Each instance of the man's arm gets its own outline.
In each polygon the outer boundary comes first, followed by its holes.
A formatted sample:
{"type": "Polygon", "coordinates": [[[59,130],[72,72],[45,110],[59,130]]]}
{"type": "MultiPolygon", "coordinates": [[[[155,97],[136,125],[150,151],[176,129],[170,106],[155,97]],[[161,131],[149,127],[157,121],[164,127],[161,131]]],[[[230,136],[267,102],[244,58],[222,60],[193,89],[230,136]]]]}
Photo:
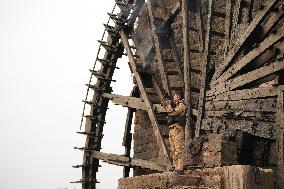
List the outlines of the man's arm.
{"type": "Polygon", "coordinates": [[[175,109],[171,112],[171,115],[175,116],[180,114],[184,112],[185,112],[186,107],[183,103],[179,103],[175,109]]]}

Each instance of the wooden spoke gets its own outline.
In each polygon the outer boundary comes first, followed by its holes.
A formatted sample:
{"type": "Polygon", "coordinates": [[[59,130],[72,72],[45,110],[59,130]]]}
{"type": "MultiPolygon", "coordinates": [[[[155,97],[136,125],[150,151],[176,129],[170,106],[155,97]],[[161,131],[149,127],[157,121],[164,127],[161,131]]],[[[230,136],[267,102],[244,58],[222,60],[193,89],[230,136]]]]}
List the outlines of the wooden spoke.
{"type": "Polygon", "coordinates": [[[233,90],[237,88],[245,85],[252,82],[264,77],[268,76],[276,72],[284,69],[284,62],[282,59],[281,61],[277,61],[268,65],[264,66],[260,68],[247,73],[247,74],[242,75],[235,78],[227,81],[218,85],[212,90],[208,92],[208,96],[216,95],[221,94],[230,90],[233,90]]]}
{"type": "Polygon", "coordinates": [[[284,27],[282,27],[282,28],[278,30],[276,35],[271,35],[267,38],[261,43],[260,42],[259,46],[251,51],[240,60],[236,63],[233,65],[217,79],[216,84],[218,84],[225,81],[233,76],[239,71],[243,68],[258,56],[273,45],[280,41],[282,38],[283,40],[284,27]]]}
{"type": "Polygon", "coordinates": [[[230,64],[233,59],[239,51],[240,49],[248,38],[252,33],[261,23],[269,13],[269,12],[278,1],[276,0],[271,0],[273,1],[268,1],[268,2],[265,6],[264,10],[262,11],[257,15],[255,17],[244,32],[237,40],[234,44],[235,44],[228,54],[227,55],[225,59],[217,68],[212,80],[213,84],[215,84],[214,82],[224,71],[230,64]]]}

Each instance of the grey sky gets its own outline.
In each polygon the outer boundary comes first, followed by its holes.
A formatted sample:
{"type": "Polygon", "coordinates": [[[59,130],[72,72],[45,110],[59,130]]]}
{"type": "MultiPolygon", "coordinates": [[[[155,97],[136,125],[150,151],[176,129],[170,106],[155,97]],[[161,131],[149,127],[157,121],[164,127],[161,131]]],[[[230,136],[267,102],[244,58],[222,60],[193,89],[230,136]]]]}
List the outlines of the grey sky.
{"type": "MultiPolygon", "coordinates": [[[[82,170],[70,168],[71,166],[82,163],[82,152],[73,150],[73,146],[84,146],[84,137],[74,133],[79,130],[79,124],[82,107],[81,101],[84,97],[86,89],[84,85],[90,79],[88,69],[92,67],[98,46],[97,40],[100,39],[103,29],[103,24],[107,18],[106,12],[110,12],[114,4],[114,0],[95,1],[97,0],[0,0],[0,85],[1,89],[0,100],[0,147],[1,151],[0,162],[0,189],[55,189],[61,187],[75,188],[80,189],[80,185],[69,184],[70,181],[80,180],[82,170]]],[[[111,105],[104,134],[103,145],[103,152],[122,153],[123,149],[121,145],[126,109],[111,105]]],[[[114,93],[128,95],[131,88],[131,79],[126,60],[121,60],[118,65],[122,69],[114,75],[118,82],[114,87],[114,93]]],[[[103,165],[98,180],[102,182],[100,189],[107,189],[116,188],[117,179],[122,173],[122,169],[115,166],[103,165]]]]}

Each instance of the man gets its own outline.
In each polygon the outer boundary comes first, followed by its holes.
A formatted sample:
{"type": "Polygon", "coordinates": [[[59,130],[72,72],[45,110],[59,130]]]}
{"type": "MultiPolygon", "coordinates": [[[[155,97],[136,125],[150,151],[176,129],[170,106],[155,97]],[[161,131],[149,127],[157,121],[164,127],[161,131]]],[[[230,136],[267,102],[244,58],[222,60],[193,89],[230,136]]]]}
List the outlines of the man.
{"type": "Polygon", "coordinates": [[[176,92],[173,98],[173,102],[167,97],[164,98],[162,103],[166,109],[166,110],[168,114],[169,136],[170,149],[172,154],[173,159],[173,163],[176,172],[181,173],[183,172],[184,156],[184,126],[186,121],[185,118],[186,111],[186,107],[183,101],[183,99],[181,99],[181,93],[176,92]]]}

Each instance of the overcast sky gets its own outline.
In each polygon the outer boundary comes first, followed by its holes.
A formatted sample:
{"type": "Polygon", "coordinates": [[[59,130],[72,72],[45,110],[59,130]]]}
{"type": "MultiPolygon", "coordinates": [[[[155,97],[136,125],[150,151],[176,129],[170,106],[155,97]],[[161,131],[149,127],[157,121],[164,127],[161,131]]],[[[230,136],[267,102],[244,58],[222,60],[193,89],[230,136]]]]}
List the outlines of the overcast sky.
{"type": "MultiPolygon", "coordinates": [[[[90,75],[88,69],[92,67],[94,62],[98,45],[97,40],[101,38],[103,26],[107,19],[107,12],[110,12],[114,4],[114,0],[99,1],[95,0],[0,0],[0,124],[1,129],[0,134],[0,189],[55,189],[64,187],[80,189],[80,185],[69,184],[70,181],[75,181],[81,179],[81,169],[72,169],[71,165],[82,164],[82,152],[73,150],[74,146],[83,147],[85,138],[75,133],[79,129],[82,107],[81,100],[85,97],[86,88],[83,84],[87,83],[90,75]]],[[[122,154],[123,150],[121,146],[124,123],[126,112],[126,108],[111,106],[107,119],[103,141],[103,151],[122,154]]],[[[117,84],[113,85],[114,93],[128,95],[132,87],[127,60],[121,60],[118,65],[121,69],[115,74],[114,79],[118,80],[117,84]]],[[[118,178],[122,176],[122,168],[103,164],[99,174],[100,189],[107,189],[116,188],[118,178]]]]}

